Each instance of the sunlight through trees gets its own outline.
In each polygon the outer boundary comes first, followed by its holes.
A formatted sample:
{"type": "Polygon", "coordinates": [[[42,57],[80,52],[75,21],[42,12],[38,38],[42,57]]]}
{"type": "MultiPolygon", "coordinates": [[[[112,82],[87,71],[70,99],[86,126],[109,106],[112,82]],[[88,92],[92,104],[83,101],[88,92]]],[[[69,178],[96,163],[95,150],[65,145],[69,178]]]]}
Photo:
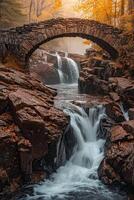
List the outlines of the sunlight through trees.
{"type": "Polygon", "coordinates": [[[75,9],[79,12],[81,11],[82,13],[82,17],[89,19],[93,19],[101,22],[110,24],[116,26],[118,26],[122,28],[131,29],[133,28],[134,18],[134,1],[132,0],[82,0],[84,1],[79,0],[77,4],[76,5],[75,9]]]}

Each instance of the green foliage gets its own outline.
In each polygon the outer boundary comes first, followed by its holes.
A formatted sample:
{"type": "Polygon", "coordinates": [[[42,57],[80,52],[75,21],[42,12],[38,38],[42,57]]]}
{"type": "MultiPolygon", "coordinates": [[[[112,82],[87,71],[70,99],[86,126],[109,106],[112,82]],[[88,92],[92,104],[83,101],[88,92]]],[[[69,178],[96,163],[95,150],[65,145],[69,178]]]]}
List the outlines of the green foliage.
{"type": "Polygon", "coordinates": [[[23,14],[23,10],[21,6],[21,5],[18,0],[0,0],[0,28],[4,28],[14,26],[19,24],[25,21],[25,17],[27,17],[23,14]]]}

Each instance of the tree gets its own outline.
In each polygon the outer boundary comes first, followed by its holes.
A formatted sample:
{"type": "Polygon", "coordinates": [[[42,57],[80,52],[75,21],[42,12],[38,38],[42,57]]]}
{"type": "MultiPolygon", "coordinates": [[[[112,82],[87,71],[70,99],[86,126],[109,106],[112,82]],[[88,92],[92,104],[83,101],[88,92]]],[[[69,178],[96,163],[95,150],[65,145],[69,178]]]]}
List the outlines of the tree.
{"type": "Polygon", "coordinates": [[[128,0],[128,10],[129,14],[133,14],[134,10],[134,0],[128,0]]]}
{"type": "Polygon", "coordinates": [[[121,0],[121,16],[125,14],[125,0],[121,0]]]}
{"type": "Polygon", "coordinates": [[[75,8],[78,12],[81,11],[82,15],[82,17],[86,18],[91,19],[112,25],[130,30],[132,30],[134,26],[134,0],[79,0],[75,8]]]}
{"type": "Polygon", "coordinates": [[[29,22],[38,21],[39,21],[50,18],[54,17],[57,12],[58,12],[62,5],[62,0],[30,0],[29,7],[29,22]]]}
{"type": "Polygon", "coordinates": [[[82,11],[83,17],[86,18],[91,19],[95,19],[95,20],[107,23],[111,23],[112,19],[112,0],[85,0],[83,1],[79,1],[77,5],[76,6],[77,11],[82,11]]]}
{"type": "Polygon", "coordinates": [[[0,0],[0,27],[3,28],[11,26],[15,26],[25,21],[25,17],[26,17],[23,12],[21,5],[18,0],[0,0]]]}

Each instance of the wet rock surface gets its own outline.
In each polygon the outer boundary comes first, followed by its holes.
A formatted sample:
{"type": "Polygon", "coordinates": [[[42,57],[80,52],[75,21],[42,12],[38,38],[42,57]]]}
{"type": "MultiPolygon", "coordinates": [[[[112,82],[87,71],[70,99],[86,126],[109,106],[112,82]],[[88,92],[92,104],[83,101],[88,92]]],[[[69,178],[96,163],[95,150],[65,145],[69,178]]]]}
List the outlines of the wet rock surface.
{"type": "Polygon", "coordinates": [[[35,66],[31,67],[30,70],[30,71],[32,74],[33,75],[40,80],[46,84],[55,84],[59,83],[59,77],[58,72],[56,68],[53,63],[44,63],[44,61],[41,62],[37,63],[36,62],[35,66]]]}
{"type": "Polygon", "coordinates": [[[89,58],[81,63],[81,69],[79,81],[79,91],[83,93],[94,94],[94,99],[96,96],[96,99],[101,98],[102,99],[101,104],[105,106],[108,120],[102,122],[103,136],[106,140],[105,149],[105,153],[104,158],[98,170],[99,178],[106,184],[115,184],[124,183],[130,186],[134,187],[134,130],[134,84],[132,70],[133,65],[129,63],[126,68],[126,63],[120,62],[113,62],[108,56],[104,56],[105,54],[92,50],[87,52],[89,58]]]}
{"type": "Polygon", "coordinates": [[[22,183],[31,181],[32,176],[34,182],[40,178],[38,177],[43,177],[42,173],[44,173],[41,164],[42,160],[44,160],[46,166],[51,164],[52,169],[54,166],[54,159],[56,155],[56,144],[60,137],[64,132],[68,124],[69,120],[67,116],[63,112],[59,110],[54,107],[54,96],[56,95],[56,91],[49,88],[45,86],[39,81],[28,74],[8,68],[0,67],[0,198],[2,199],[5,194],[7,195],[15,191],[19,188],[22,183]],[[34,165],[35,162],[39,164],[34,165]]]}

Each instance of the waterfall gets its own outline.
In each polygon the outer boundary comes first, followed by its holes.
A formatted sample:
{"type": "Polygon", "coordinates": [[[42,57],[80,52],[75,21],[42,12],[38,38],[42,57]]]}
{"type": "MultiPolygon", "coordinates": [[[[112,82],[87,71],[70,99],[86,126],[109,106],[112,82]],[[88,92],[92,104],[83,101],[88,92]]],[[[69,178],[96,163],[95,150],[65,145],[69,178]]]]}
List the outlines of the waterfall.
{"type": "Polygon", "coordinates": [[[77,166],[82,166],[91,170],[91,169],[95,168],[97,169],[99,164],[103,157],[103,153],[101,150],[103,147],[104,141],[102,140],[97,140],[97,132],[99,131],[99,127],[100,121],[105,115],[104,108],[101,106],[96,107],[89,110],[89,116],[84,110],[84,109],[77,106],[71,105],[71,109],[65,109],[64,112],[68,114],[70,116],[71,120],[71,126],[73,130],[73,134],[75,135],[77,141],[77,145],[75,148],[74,154],[72,156],[70,161],[74,164],[79,165],[77,166]]]}
{"type": "MultiPolygon", "coordinates": [[[[66,162],[65,166],[60,167],[57,172],[53,174],[49,180],[47,180],[39,185],[36,185],[34,189],[34,196],[27,196],[27,200],[41,199],[42,200],[50,200],[54,199],[58,200],[63,199],[72,199],[71,196],[72,193],[81,195],[81,200],[83,199],[82,196],[86,194],[86,191],[90,192],[90,195],[94,197],[90,199],[97,200],[101,199],[106,200],[110,200],[115,198],[115,194],[112,193],[102,185],[97,176],[97,170],[100,163],[103,158],[103,152],[104,140],[100,139],[97,139],[97,133],[99,130],[99,125],[100,121],[105,115],[105,110],[103,106],[99,106],[89,109],[89,114],[86,113],[83,108],[77,106],[75,105],[69,104],[64,111],[67,115],[69,115],[71,120],[70,124],[77,142],[72,155],[70,159],[66,162]]],[[[75,198],[78,199],[78,197],[75,198]]]]}
{"type": "MultiPolygon", "coordinates": [[[[57,57],[58,69],[61,84],[58,85],[58,96],[57,101],[55,98],[55,106],[63,110],[65,114],[70,117],[70,126],[64,135],[62,135],[57,145],[57,157],[55,160],[55,164],[60,163],[57,161],[61,161],[62,166],[59,167],[56,172],[51,175],[49,179],[46,179],[42,182],[33,186],[33,193],[31,194],[30,192],[21,198],[21,200],[90,200],[126,200],[126,196],[122,196],[115,191],[111,191],[105,186],[101,182],[98,178],[97,170],[103,158],[104,154],[104,146],[105,140],[98,138],[100,131],[100,123],[103,118],[106,117],[105,112],[105,108],[101,105],[92,107],[85,111],[84,108],[75,105],[75,104],[69,103],[79,98],[80,98],[81,102],[85,102],[82,95],[78,94],[78,84],[69,84],[72,83],[77,83],[79,75],[79,71],[77,63],[70,58],[68,58],[68,54],[65,54],[65,58],[67,62],[67,69],[65,74],[62,59],[58,53],[54,54],[57,57]],[[64,144],[65,138],[69,140],[66,133],[73,134],[74,143],[71,147],[64,144]],[[71,155],[67,156],[67,150],[66,146],[71,149],[71,155]]],[[[123,113],[125,108],[121,107],[123,113]]]]}
{"type": "Polygon", "coordinates": [[[129,121],[129,118],[128,111],[125,111],[122,101],[120,104],[120,108],[126,121],[129,121]]]}
{"type": "Polygon", "coordinates": [[[64,83],[65,81],[64,72],[63,74],[62,67],[62,60],[60,55],[56,52],[57,61],[58,65],[58,73],[59,75],[60,83],[64,83]]]}
{"type": "Polygon", "coordinates": [[[79,75],[79,71],[78,64],[72,59],[68,57],[66,57],[68,70],[69,72],[69,77],[68,75],[69,82],[73,83],[77,83],[78,81],[79,75]]]}
{"type": "Polygon", "coordinates": [[[61,56],[56,52],[57,61],[58,65],[58,70],[60,81],[60,83],[67,83],[69,84],[76,83],[78,82],[79,72],[78,64],[72,59],[68,57],[67,58],[68,54],[69,53],[65,53],[65,58],[67,62],[66,63],[66,72],[64,72],[65,65],[64,67],[61,56]]]}

